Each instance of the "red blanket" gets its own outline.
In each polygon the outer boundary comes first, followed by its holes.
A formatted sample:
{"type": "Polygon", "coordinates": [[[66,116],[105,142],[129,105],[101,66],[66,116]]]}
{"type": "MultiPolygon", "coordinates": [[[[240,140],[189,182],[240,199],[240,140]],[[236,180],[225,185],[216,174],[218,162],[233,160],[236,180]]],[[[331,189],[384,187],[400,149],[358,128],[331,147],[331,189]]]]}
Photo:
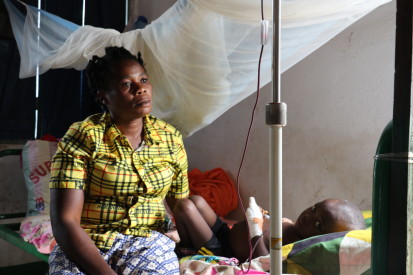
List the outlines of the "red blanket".
{"type": "Polygon", "coordinates": [[[238,198],[234,183],[224,170],[220,168],[216,168],[202,173],[199,169],[194,169],[188,173],[190,189],[190,195],[199,195],[203,197],[217,214],[219,216],[225,217],[229,213],[237,208],[238,204],[238,198]]]}

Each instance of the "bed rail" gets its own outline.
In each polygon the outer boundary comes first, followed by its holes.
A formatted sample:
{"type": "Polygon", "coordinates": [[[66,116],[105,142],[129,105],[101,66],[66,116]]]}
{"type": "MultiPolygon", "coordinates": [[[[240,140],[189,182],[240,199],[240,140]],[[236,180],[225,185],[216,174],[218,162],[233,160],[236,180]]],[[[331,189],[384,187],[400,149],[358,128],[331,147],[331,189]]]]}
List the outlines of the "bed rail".
{"type": "MultiPolygon", "coordinates": [[[[40,253],[33,244],[27,242],[20,236],[19,231],[20,227],[20,223],[14,221],[9,223],[8,224],[8,220],[25,217],[27,213],[0,213],[0,221],[7,221],[6,223],[0,225],[0,238],[17,247],[36,257],[42,261],[18,265],[10,266],[0,267],[0,274],[46,274],[48,268],[48,264],[47,264],[49,256],[45,254],[40,253]]],[[[0,151],[0,157],[15,155],[20,155],[23,149],[7,149],[0,151]]]]}

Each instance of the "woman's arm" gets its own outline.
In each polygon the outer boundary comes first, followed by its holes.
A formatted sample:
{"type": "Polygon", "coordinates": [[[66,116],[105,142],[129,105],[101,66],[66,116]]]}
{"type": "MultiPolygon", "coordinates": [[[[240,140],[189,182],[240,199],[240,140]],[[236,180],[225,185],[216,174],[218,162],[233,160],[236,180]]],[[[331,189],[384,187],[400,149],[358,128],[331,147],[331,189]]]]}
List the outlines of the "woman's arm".
{"type": "Polygon", "coordinates": [[[51,212],[51,218],[53,233],[57,242],[64,252],[68,259],[72,260],[82,271],[88,274],[116,274],[105,261],[99,252],[97,248],[89,236],[80,225],[81,214],[82,212],[84,200],[84,191],[77,189],[50,189],[51,200],[51,204],[50,208],[51,212]]]}

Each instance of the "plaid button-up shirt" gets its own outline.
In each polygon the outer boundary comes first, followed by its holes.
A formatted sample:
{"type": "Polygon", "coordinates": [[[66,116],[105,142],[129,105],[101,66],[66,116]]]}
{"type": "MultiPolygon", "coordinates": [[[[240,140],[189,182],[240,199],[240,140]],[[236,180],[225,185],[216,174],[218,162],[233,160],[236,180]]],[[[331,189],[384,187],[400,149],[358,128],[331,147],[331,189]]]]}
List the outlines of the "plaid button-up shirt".
{"type": "Polygon", "coordinates": [[[159,119],[149,115],[144,117],[144,130],[143,145],[136,150],[132,149],[128,140],[121,133],[112,121],[109,113],[93,115],[81,122],[74,123],[69,129],[59,143],[57,152],[53,158],[50,184],[50,188],[63,188],[82,189],[85,193],[85,198],[81,221],[81,225],[99,248],[107,249],[111,247],[114,239],[118,233],[139,236],[149,236],[152,230],[162,231],[165,213],[163,202],[165,196],[176,198],[184,198],[189,194],[187,172],[187,158],[181,134],[174,127],[159,119]]]}

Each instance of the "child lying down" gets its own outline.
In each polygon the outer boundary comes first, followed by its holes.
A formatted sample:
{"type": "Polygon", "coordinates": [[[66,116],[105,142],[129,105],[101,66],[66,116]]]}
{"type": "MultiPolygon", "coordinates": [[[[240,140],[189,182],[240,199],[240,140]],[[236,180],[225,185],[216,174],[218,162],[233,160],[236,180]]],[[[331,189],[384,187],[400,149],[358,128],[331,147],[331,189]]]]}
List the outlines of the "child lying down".
{"type": "MultiPolygon", "coordinates": [[[[264,220],[269,217],[255,202],[255,198],[250,198],[249,206],[246,212],[247,220],[241,221],[230,227],[218,217],[205,200],[200,196],[193,195],[188,198],[177,201],[173,209],[173,213],[180,241],[177,245],[178,253],[180,248],[191,248],[197,251],[197,254],[221,256],[229,258],[236,258],[242,262],[248,260],[250,255],[249,230],[251,238],[252,258],[269,255],[269,227],[263,229],[264,220]]],[[[313,236],[335,232],[365,229],[365,224],[363,216],[359,208],[347,200],[335,199],[326,199],[308,208],[301,213],[295,223],[286,217],[282,219],[283,245],[313,236]]]]}

